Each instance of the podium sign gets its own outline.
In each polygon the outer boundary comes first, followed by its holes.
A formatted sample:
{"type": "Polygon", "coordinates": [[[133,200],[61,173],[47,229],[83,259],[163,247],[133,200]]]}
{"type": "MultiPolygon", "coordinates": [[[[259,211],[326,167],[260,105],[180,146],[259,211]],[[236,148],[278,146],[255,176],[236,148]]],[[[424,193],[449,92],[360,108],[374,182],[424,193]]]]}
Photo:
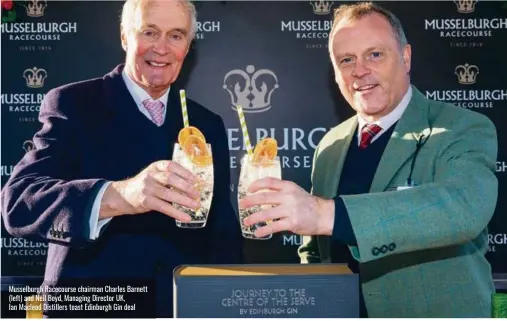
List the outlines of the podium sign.
{"type": "Polygon", "coordinates": [[[334,318],[359,318],[359,281],[357,275],[353,274],[346,265],[338,264],[314,264],[288,265],[234,265],[212,266],[180,266],[174,270],[174,318],[221,318],[225,317],[238,318],[311,318],[319,317],[334,318]]]}

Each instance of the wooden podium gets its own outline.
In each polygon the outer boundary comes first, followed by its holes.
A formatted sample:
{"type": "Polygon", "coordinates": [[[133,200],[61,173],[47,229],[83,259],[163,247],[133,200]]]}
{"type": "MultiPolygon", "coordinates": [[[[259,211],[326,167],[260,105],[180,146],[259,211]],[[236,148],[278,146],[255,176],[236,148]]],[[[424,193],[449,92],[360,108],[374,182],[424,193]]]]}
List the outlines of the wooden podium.
{"type": "Polygon", "coordinates": [[[226,317],[235,318],[312,318],[316,317],[337,318],[359,318],[359,280],[357,275],[353,274],[346,265],[338,264],[285,264],[280,265],[232,265],[210,266],[179,266],[174,271],[174,318],[222,318],[226,317]]]}

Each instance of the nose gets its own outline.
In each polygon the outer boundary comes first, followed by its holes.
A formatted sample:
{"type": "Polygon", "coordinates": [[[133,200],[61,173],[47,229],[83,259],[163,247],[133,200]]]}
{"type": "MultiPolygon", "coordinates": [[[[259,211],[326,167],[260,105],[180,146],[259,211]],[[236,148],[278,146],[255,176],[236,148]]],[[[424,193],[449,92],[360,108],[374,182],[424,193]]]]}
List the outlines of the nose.
{"type": "Polygon", "coordinates": [[[366,65],[360,60],[357,60],[355,66],[353,73],[353,76],[360,78],[369,73],[370,73],[370,71],[366,65]]]}
{"type": "Polygon", "coordinates": [[[162,37],[156,41],[153,45],[153,51],[159,55],[164,55],[168,54],[169,50],[169,45],[167,40],[162,37]]]}

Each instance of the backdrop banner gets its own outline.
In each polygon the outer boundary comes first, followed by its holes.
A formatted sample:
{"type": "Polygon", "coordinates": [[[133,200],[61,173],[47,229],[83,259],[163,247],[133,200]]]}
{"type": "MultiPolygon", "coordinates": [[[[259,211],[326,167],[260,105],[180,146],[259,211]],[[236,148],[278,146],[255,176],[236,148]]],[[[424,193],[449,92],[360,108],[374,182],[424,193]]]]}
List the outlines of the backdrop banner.
{"type": "MultiPolygon", "coordinates": [[[[353,115],[353,110],[344,100],[337,87],[329,57],[327,41],[332,22],[332,12],[341,2],[331,1],[203,1],[196,3],[198,14],[198,33],[178,81],[184,83],[188,96],[222,116],[227,127],[232,179],[231,196],[235,201],[240,159],[246,153],[235,105],[242,104],[253,144],[266,135],[278,140],[283,178],[293,181],[309,191],[312,160],[315,147],[327,131],[353,115]]],[[[32,0],[14,2],[11,9],[2,7],[2,54],[1,183],[5,184],[18,160],[34,146],[31,139],[40,126],[37,119],[40,105],[49,89],[68,83],[102,76],[124,60],[124,53],[120,43],[120,17],[123,1],[54,1],[32,0]]],[[[507,130],[500,125],[507,120],[507,73],[505,59],[507,48],[507,2],[462,0],[443,2],[383,2],[379,3],[393,11],[401,20],[412,48],[412,83],[428,97],[452,103],[488,116],[497,126],[499,145],[496,173],[499,181],[499,198],[495,215],[489,227],[489,249],[487,256],[495,273],[507,273],[507,197],[507,172],[507,130]]],[[[20,276],[43,275],[48,244],[8,236],[2,222],[2,276],[20,276]]],[[[286,232],[266,241],[247,241],[245,247],[247,263],[298,263],[297,249],[301,242],[301,237],[286,232]]]]}

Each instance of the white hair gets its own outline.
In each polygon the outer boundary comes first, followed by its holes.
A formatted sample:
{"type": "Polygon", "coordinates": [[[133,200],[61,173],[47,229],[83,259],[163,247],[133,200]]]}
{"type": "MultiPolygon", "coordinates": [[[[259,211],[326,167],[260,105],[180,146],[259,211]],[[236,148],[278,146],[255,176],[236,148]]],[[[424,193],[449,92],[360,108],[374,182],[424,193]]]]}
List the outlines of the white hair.
{"type": "MultiPolygon", "coordinates": [[[[143,2],[147,2],[149,0],[127,0],[123,6],[121,17],[121,24],[120,26],[122,31],[127,32],[133,29],[133,24],[135,20],[135,15],[137,11],[141,6],[143,2]]],[[[191,0],[174,0],[180,2],[184,5],[191,17],[191,24],[190,37],[191,41],[194,38],[197,31],[197,14],[196,9],[194,5],[191,0]]]]}

